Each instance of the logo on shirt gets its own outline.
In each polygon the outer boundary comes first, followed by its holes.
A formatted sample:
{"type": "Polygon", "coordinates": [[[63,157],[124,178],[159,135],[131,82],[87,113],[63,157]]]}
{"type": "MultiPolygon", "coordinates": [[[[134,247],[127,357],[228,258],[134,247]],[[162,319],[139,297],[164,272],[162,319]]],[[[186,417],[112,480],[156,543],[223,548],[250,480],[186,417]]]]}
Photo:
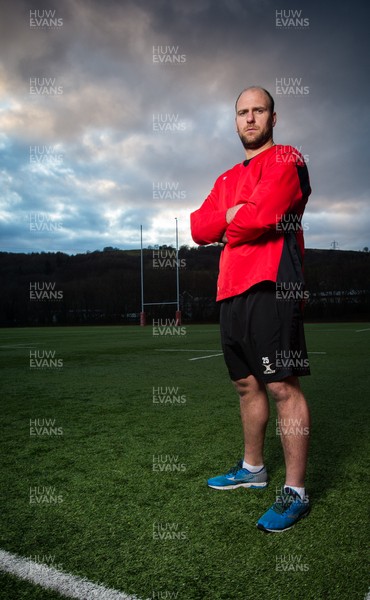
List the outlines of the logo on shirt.
{"type": "Polygon", "coordinates": [[[273,374],[277,371],[276,370],[271,368],[273,363],[271,362],[270,361],[269,357],[262,357],[262,364],[264,368],[264,374],[273,374]]]}

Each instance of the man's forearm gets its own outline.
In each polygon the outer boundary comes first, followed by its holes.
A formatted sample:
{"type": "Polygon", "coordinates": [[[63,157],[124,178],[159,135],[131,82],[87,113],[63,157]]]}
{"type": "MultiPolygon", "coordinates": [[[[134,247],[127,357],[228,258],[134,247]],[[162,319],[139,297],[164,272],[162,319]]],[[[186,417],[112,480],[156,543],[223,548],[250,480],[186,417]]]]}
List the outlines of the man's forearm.
{"type": "Polygon", "coordinates": [[[213,243],[220,242],[228,224],[225,217],[225,210],[204,210],[202,207],[191,214],[190,218],[191,222],[191,231],[193,239],[198,245],[205,245],[213,243]]]}

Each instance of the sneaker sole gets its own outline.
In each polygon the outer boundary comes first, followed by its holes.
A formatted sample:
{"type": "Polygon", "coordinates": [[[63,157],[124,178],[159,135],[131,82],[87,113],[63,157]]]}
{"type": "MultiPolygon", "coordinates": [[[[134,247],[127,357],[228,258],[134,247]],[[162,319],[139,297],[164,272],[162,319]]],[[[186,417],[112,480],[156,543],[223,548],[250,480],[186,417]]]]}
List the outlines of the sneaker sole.
{"type": "Polygon", "coordinates": [[[244,483],[232,485],[224,486],[215,486],[208,484],[206,485],[209,487],[216,490],[233,490],[242,487],[247,488],[258,489],[265,488],[268,484],[268,482],[264,482],[260,483],[244,483]]]}
{"type": "Polygon", "coordinates": [[[283,529],[272,529],[264,527],[263,525],[258,523],[256,524],[258,529],[267,533],[272,533],[270,532],[276,533],[280,533],[288,530],[295,526],[300,520],[308,516],[310,512],[309,508],[305,513],[300,516],[296,521],[287,527],[283,529]]]}

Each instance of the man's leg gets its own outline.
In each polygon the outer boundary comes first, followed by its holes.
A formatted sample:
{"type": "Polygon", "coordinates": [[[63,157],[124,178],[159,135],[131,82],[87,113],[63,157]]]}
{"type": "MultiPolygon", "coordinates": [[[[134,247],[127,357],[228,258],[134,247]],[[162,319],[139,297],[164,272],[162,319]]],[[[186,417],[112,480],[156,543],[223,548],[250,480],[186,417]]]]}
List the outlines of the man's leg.
{"type": "Polygon", "coordinates": [[[280,532],[290,528],[301,519],[309,514],[310,508],[308,497],[305,493],[304,484],[308,451],[310,418],[308,406],[299,385],[298,378],[291,376],[279,382],[266,384],[276,402],[281,432],[281,437],[284,453],[286,468],[286,479],[284,492],[278,497],[272,507],[264,513],[257,523],[257,528],[270,532],[280,532]]]}
{"type": "Polygon", "coordinates": [[[281,437],[285,460],[286,470],[285,486],[304,487],[304,483],[307,461],[309,440],[310,415],[308,406],[300,387],[298,378],[291,376],[279,382],[267,384],[268,388],[276,402],[278,417],[280,423],[281,437]]]}
{"type": "Polygon", "coordinates": [[[264,465],[263,450],[265,433],[269,416],[269,404],[265,386],[258,381],[254,376],[251,375],[246,378],[233,382],[240,399],[240,408],[244,437],[244,461],[252,465],[264,465]]]}
{"type": "Polygon", "coordinates": [[[233,382],[240,398],[240,405],[245,444],[244,461],[248,463],[249,467],[248,469],[243,468],[243,461],[239,461],[237,465],[224,475],[217,476],[209,479],[207,483],[209,487],[221,490],[232,490],[240,487],[251,488],[263,488],[267,486],[267,475],[266,470],[263,466],[263,449],[265,432],[269,415],[269,406],[267,394],[264,385],[259,384],[257,380],[254,376],[250,376],[233,382]],[[255,465],[259,469],[252,469],[255,465]]]}

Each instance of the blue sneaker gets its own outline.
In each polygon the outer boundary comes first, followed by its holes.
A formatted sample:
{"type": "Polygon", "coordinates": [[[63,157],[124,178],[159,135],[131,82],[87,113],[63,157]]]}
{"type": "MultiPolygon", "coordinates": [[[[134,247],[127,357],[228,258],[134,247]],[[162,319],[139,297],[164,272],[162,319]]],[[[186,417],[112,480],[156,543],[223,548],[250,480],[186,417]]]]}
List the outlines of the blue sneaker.
{"type": "Polygon", "coordinates": [[[292,527],[301,519],[307,516],[310,511],[309,497],[306,495],[302,501],[301,497],[295,491],[288,487],[287,487],[269,510],[263,514],[257,523],[257,528],[267,532],[282,532],[292,527]]]}
{"type": "Polygon", "coordinates": [[[267,486],[267,473],[264,466],[258,473],[253,473],[242,467],[243,462],[241,459],[236,466],[230,469],[228,473],[209,479],[207,483],[208,486],[214,489],[223,490],[232,490],[240,487],[251,488],[263,488],[267,486]]]}

